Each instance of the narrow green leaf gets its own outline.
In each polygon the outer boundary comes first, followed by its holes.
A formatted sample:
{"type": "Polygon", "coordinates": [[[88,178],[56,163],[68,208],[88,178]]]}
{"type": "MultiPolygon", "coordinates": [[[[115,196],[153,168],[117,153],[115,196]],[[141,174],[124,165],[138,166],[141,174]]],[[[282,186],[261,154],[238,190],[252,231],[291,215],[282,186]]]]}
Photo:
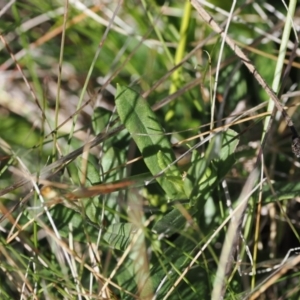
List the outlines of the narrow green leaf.
{"type": "MultiPolygon", "coordinates": [[[[164,155],[164,164],[169,165],[175,160],[175,156],[171,148],[171,144],[164,134],[163,130],[158,121],[154,113],[146,101],[140,97],[138,93],[127,87],[122,87],[118,85],[117,87],[116,100],[116,107],[121,120],[129,132],[136,143],[143,157],[145,163],[153,176],[157,174],[163,169],[159,166],[157,154],[161,151],[164,155]]],[[[169,181],[165,176],[163,176],[156,179],[166,193],[169,199],[173,199],[178,196],[178,192],[174,183],[169,181]]],[[[172,172],[179,172],[176,166],[172,166],[169,171],[172,172]]]]}

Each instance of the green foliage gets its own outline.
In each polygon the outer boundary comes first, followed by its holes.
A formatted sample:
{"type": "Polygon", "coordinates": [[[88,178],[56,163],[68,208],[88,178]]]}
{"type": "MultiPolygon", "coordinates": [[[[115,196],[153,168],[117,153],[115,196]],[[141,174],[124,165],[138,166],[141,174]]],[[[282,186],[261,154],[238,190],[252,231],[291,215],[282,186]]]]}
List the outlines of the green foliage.
{"type": "MultiPolygon", "coordinates": [[[[232,215],[228,202],[235,208],[238,198],[249,200],[243,230],[249,250],[259,249],[255,262],[257,269],[265,269],[259,264],[272,258],[269,264],[278,265],[273,259],[285,257],[286,251],[299,243],[298,231],[299,165],[291,155],[288,134],[274,121],[264,150],[263,173],[254,195],[243,195],[243,187],[257,160],[263,128],[260,122],[265,117],[262,104],[268,99],[264,90],[257,85],[253,75],[246,70],[237,56],[226,45],[221,53],[221,38],[200,17],[189,1],[124,1],[112,20],[118,1],[93,7],[86,1],[69,1],[66,13],[61,2],[29,0],[12,2],[2,10],[0,21],[1,33],[9,48],[1,42],[0,121],[0,299],[30,298],[49,299],[210,299],[227,228],[226,219],[232,215]],[[215,70],[220,57],[221,61],[219,73],[215,70]],[[217,78],[217,88],[213,90],[217,78]]],[[[278,51],[282,20],[268,10],[265,2],[239,1],[227,33],[245,52],[267,83],[272,83],[278,51]]],[[[234,269],[226,278],[224,299],[237,299],[259,288],[262,275],[240,277],[234,269]]],[[[292,292],[298,288],[296,281],[290,280],[293,273],[288,273],[269,288],[262,297],[293,298],[292,292]]],[[[215,0],[212,6],[204,7],[224,29],[232,2],[215,0]]],[[[294,64],[285,89],[294,89],[298,81],[298,65],[294,64]]],[[[278,1],[276,11],[286,15],[283,5],[278,1]]],[[[241,272],[250,272],[243,264],[250,259],[243,257],[241,272]]],[[[240,241],[241,250],[246,246],[240,241]]]]}
{"type": "MultiPolygon", "coordinates": [[[[164,134],[163,130],[156,117],[148,105],[146,101],[139,97],[139,95],[132,90],[128,88],[117,86],[116,103],[117,108],[121,121],[125,126],[132,136],[138,147],[143,157],[144,161],[153,176],[157,175],[172,163],[175,159],[174,153],[172,151],[170,143],[164,134]]],[[[179,198],[183,195],[178,195],[177,184],[168,179],[168,177],[163,176],[157,178],[157,180],[166,193],[167,197],[171,199],[179,198]]],[[[179,175],[179,171],[174,164],[169,169],[168,173],[172,173],[175,177],[179,175]]]]}

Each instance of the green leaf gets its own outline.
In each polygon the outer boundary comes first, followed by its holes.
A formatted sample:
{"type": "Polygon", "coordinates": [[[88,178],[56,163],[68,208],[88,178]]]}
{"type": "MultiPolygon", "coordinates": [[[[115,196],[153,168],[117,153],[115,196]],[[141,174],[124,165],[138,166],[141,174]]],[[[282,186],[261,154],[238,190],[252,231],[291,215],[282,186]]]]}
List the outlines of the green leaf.
{"type": "Polygon", "coordinates": [[[228,128],[225,132],[217,134],[210,144],[203,158],[195,151],[193,152],[192,165],[188,171],[185,184],[186,189],[193,187],[190,196],[190,205],[193,206],[198,201],[207,200],[214,188],[227,173],[231,168],[235,161],[234,152],[239,141],[236,137],[238,133],[228,128]],[[222,141],[221,147],[218,145],[222,141]]]}
{"type": "MultiPolygon", "coordinates": [[[[168,247],[164,248],[165,245],[162,246],[164,249],[163,253],[159,252],[153,253],[151,276],[154,288],[156,291],[160,285],[157,295],[157,299],[162,299],[175,283],[182,271],[188,266],[195,254],[194,250],[199,248],[199,236],[194,230],[185,235],[180,235],[174,242],[168,241],[168,247]],[[162,279],[166,277],[169,278],[161,285],[162,279]]],[[[180,288],[176,288],[175,295],[169,299],[206,299],[204,295],[208,295],[209,284],[208,283],[209,279],[204,277],[200,279],[207,284],[203,285],[199,285],[195,279],[199,276],[200,268],[203,268],[201,260],[196,263],[197,267],[192,268],[184,277],[180,284],[180,288]],[[204,286],[206,289],[202,290],[204,286]],[[199,297],[195,297],[196,294],[199,297]],[[180,292],[181,298],[179,295],[180,292]]]]}
{"type": "Polygon", "coordinates": [[[110,247],[120,250],[125,251],[132,239],[136,231],[136,229],[133,225],[132,223],[119,223],[115,224],[109,225],[103,236],[103,239],[108,243],[110,247]]]}
{"type": "Polygon", "coordinates": [[[87,234],[92,242],[97,242],[97,233],[100,227],[99,225],[91,221],[90,221],[88,217],[84,215],[83,209],[80,209],[77,211],[64,206],[64,205],[59,204],[50,210],[52,217],[55,221],[56,226],[59,232],[62,237],[68,237],[70,233],[70,229],[69,224],[72,224],[72,233],[74,240],[79,241],[86,240],[87,234]]]}
{"type": "MultiPolygon", "coordinates": [[[[82,157],[80,160],[80,167],[86,164],[86,181],[85,186],[88,187],[100,183],[100,176],[99,172],[100,172],[96,159],[92,156],[91,155],[88,157],[88,161],[84,161],[82,157]]],[[[99,207],[99,197],[94,197],[91,199],[82,199],[81,203],[84,209],[82,209],[82,213],[84,213],[90,220],[91,221],[97,223],[99,220],[99,215],[101,215],[101,210],[99,207]]],[[[78,169],[79,177],[81,178],[83,174],[81,169],[78,169]]]]}
{"type": "Polygon", "coordinates": [[[121,294],[121,298],[118,299],[132,299],[132,297],[122,291],[126,290],[134,293],[137,289],[136,280],[135,275],[133,269],[134,265],[133,261],[129,258],[126,259],[120,266],[115,276],[120,287],[121,285],[122,287],[121,294]]]}
{"type": "MultiPolygon", "coordinates": [[[[169,141],[164,134],[163,130],[156,117],[156,116],[146,101],[140,97],[138,93],[127,87],[122,87],[118,85],[117,87],[116,100],[116,107],[121,120],[129,132],[136,143],[143,157],[145,163],[152,175],[156,175],[163,170],[159,165],[157,155],[161,151],[164,156],[164,164],[169,165],[175,160],[175,156],[173,152],[169,141]]],[[[156,179],[166,193],[168,198],[171,199],[177,198],[178,192],[174,183],[169,181],[165,176],[163,176],[156,179]]],[[[179,171],[176,166],[172,166],[169,171],[177,174],[179,171]]]]}
{"type": "MultiPolygon", "coordinates": [[[[203,158],[195,149],[192,156],[192,164],[184,181],[184,187],[186,191],[186,194],[190,194],[190,206],[194,206],[186,210],[192,217],[197,213],[199,208],[203,208],[207,200],[212,194],[215,188],[222,179],[232,167],[235,162],[234,152],[238,143],[237,134],[234,130],[229,129],[218,137],[223,139],[216,140],[216,142],[212,141],[203,158]],[[217,144],[222,141],[221,150],[217,151],[220,146],[217,144]]],[[[168,213],[158,221],[156,223],[153,228],[158,234],[162,233],[170,235],[181,229],[186,223],[186,218],[181,214],[177,208],[175,208],[170,212],[168,213]]]]}
{"type": "Polygon", "coordinates": [[[180,212],[177,208],[174,208],[173,210],[164,215],[161,219],[157,221],[153,227],[153,232],[157,233],[158,235],[163,233],[164,235],[169,236],[177,232],[186,224],[186,219],[180,212]]]}
{"type": "Polygon", "coordinates": [[[169,167],[168,160],[164,153],[160,150],[159,150],[157,154],[157,161],[159,166],[162,170],[166,169],[164,175],[173,185],[173,186],[177,192],[177,198],[186,198],[187,196],[184,189],[184,182],[180,172],[179,171],[176,166],[172,165],[173,166],[169,167]]]}
{"type": "Polygon", "coordinates": [[[265,204],[276,201],[281,201],[298,197],[300,196],[300,183],[296,183],[294,182],[290,183],[284,182],[277,182],[272,185],[272,189],[276,191],[275,195],[273,194],[269,185],[264,186],[263,191],[263,203],[265,204]]]}
{"type": "Polygon", "coordinates": [[[111,112],[101,107],[96,107],[94,110],[92,117],[92,125],[94,132],[96,135],[102,132],[106,127],[112,114],[111,112]]]}

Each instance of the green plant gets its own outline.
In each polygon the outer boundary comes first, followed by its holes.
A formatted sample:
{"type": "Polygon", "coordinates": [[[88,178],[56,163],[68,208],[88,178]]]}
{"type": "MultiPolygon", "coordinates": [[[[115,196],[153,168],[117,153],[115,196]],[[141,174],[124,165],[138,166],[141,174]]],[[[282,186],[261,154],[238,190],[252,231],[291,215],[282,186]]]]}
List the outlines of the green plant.
{"type": "MultiPolygon", "coordinates": [[[[91,6],[84,1],[66,1],[63,7],[59,1],[44,2],[29,0],[8,3],[2,10],[0,21],[1,26],[0,153],[0,299],[76,299],[205,299],[223,296],[227,299],[244,298],[264,293],[266,298],[297,297],[298,282],[292,280],[297,271],[290,270],[297,262],[283,261],[286,252],[298,244],[297,199],[300,189],[297,182],[298,164],[290,149],[289,134],[274,113],[275,122],[269,130],[269,136],[260,153],[260,143],[268,126],[262,123],[272,112],[266,110],[268,95],[255,81],[255,76],[242,66],[243,60],[224,44],[219,32],[213,32],[193,7],[196,2],[122,1],[91,6]],[[260,270],[267,270],[259,263],[272,258],[271,266],[282,263],[282,276],[272,285],[271,280],[261,281],[260,270]],[[251,252],[254,260],[250,268],[237,261],[237,252],[245,261],[249,261],[246,251],[251,252]],[[238,220],[238,212],[243,207],[240,217],[245,221],[242,227],[238,220]],[[226,251],[233,254],[233,259],[224,259],[226,251]]],[[[205,2],[204,11],[213,15],[216,23],[223,28],[234,43],[242,48],[266,83],[272,83],[280,41],[282,49],[287,45],[291,55],[279,61],[283,70],[293,69],[281,77],[284,95],[281,100],[290,107],[288,113],[297,119],[294,103],[299,64],[294,59],[294,36],[285,33],[288,38],[278,38],[278,31],[285,25],[278,18],[288,14],[279,2],[274,8],[277,14],[269,11],[269,5],[263,1],[258,4],[250,1],[234,7],[235,1],[214,1],[214,5],[205,2]]],[[[280,90],[274,83],[273,90],[280,90]]]]}

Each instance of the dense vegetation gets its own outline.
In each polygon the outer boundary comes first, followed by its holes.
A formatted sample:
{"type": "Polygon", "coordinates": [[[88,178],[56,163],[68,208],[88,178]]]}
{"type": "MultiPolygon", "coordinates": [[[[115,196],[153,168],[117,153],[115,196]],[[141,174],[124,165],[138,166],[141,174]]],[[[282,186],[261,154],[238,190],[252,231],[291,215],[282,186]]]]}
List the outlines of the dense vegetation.
{"type": "Polygon", "coordinates": [[[297,248],[299,244],[299,162],[291,150],[291,134],[282,115],[274,109],[274,102],[255,78],[258,73],[274,91],[299,129],[299,86],[298,11],[294,0],[286,8],[281,1],[173,1],[51,1],[24,0],[5,3],[0,10],[1,46],[0,103],[0,299],[222,299],[298,299],[299,289],[297,248]],[[197,7],[198,2],[235,44],[234,52],[209,19],[205,20],[197,7]],[[250,73],[245,64],[246,60],[235,54],[239,46],[257,70],[250,73]]]}

